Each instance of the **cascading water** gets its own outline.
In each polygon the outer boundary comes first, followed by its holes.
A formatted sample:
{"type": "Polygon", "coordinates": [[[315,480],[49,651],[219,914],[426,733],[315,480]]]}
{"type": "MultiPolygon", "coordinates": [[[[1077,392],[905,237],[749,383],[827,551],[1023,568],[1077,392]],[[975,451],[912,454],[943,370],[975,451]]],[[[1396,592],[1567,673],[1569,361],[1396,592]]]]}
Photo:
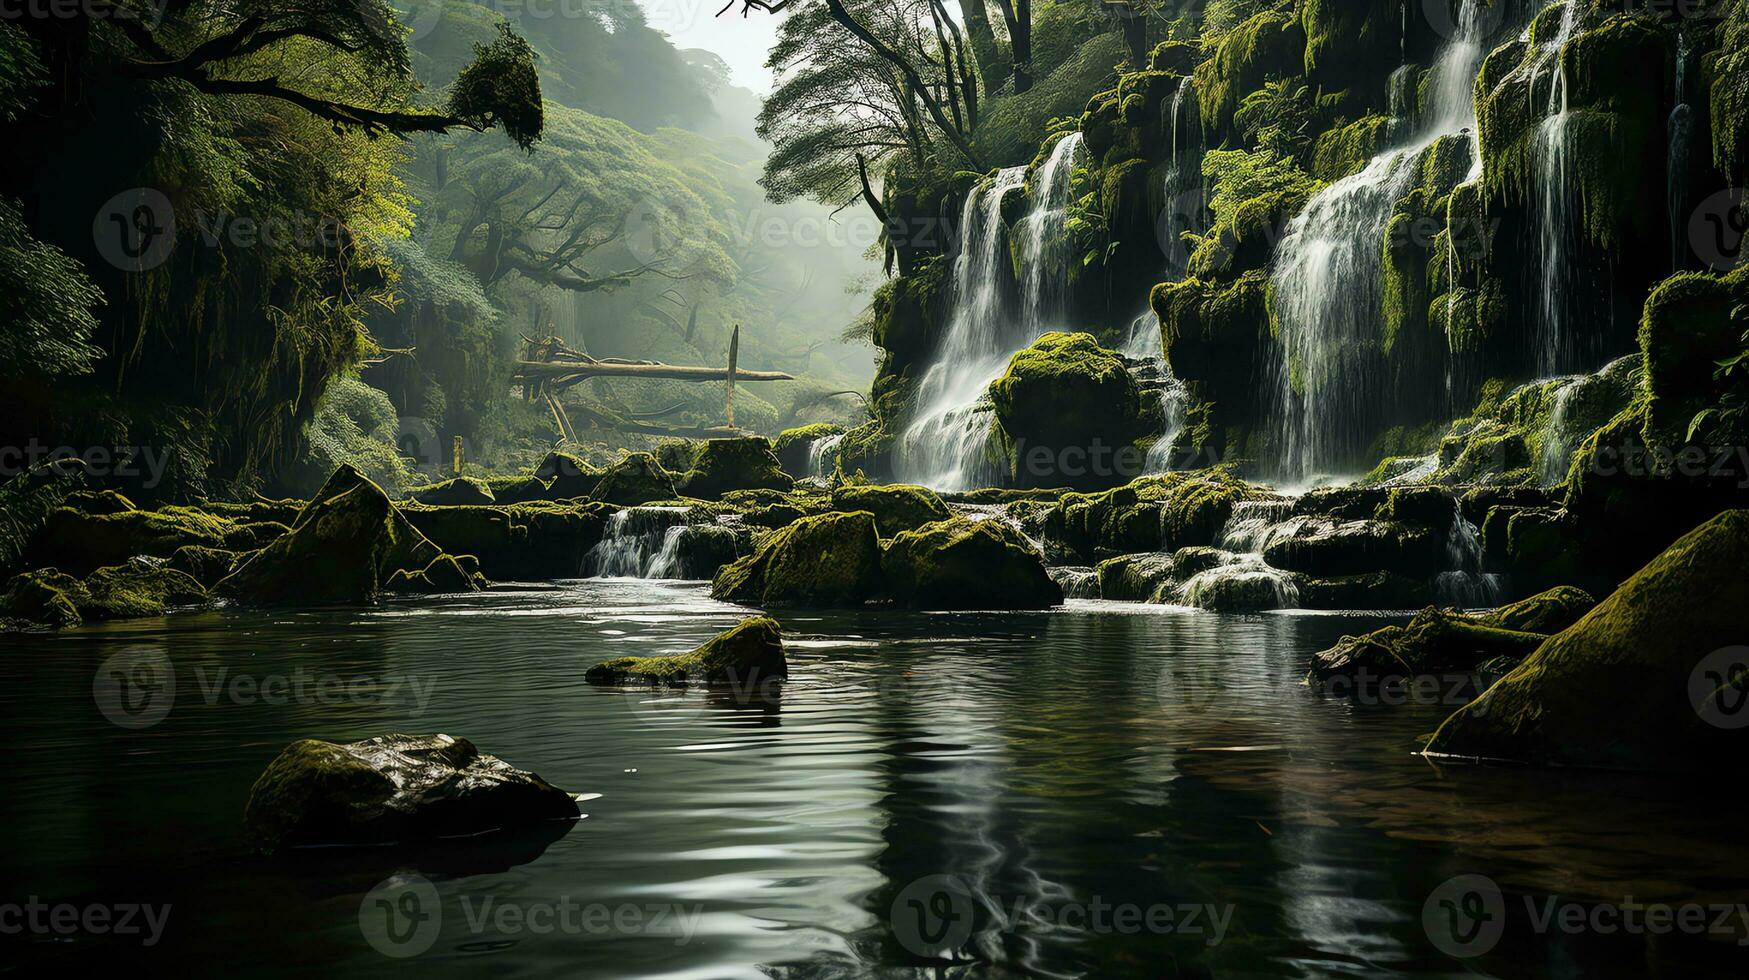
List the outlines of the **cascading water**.
{"type": "Polygon", "coordinates": [[[1025,181],[1025,167],[1007,168],[969,195],[961,219],[961,240],[953,271],[953,306],[937,357],[918,387],[914,420],[900,436],[893,461],[896,477],[944,491],[997,483],[997,466],[987,451],[991,422],[984,400],[987,387],[1005,370],[1008,359],[1062,319],[1067,262],[1062,233],[1070,203],[1073,167],[1082,145],[1081,133],[1062,137],[1034,178],[1034,205],[1017,231],[1022,262],[1019,311],[1010,299],[1008,241],[1001,208],[1004,197],[1025,181]]]}
{"type": "MultiPolygon", "coordinates": [[[[1360,172],[1322,189],[1290,224],[1272,273],[1272,315],[1284,351],[1277,368],[1283,477],[1303,481],[1328,466],[1352,462],[1370,436],[1368,426],[1384,415],[1389,379],[1376,369],[1372,355],[1383,338],[1381,240],[1397,201],[1413,186],[1423,154],[1438,140],[1475,129],[1471,86],[1483,54],[1478,0],[1464,0],[1457,30],[1437,61],[1413,140],[1374,157],[1360,172]]],[[[1468,147],[1474,161],[1474,138],[1468,147]]]]}
{"type": "Polygon", "coordinates": [[[836,450],[845,438],[845,434],[840,433],[814,440],[809,444],[808,455],[808,476],[825,479],[833,475],[830,471],[836,465],[836,450]]]}
{"type": "Polygon", "coordinates": [[[1534,100],[1538,80],[1547,71],[1550,81],[1544,116],[1535,135],[1534,171],[1537,185],[1538,233],[1541,254],[1540,301],[1534,354],[1537,374],[1543,378],[1578,369],[1578,352],[1568,320],[1574,293],[1571,262],[1576,250],[1577,220],[1571,186],[1572,160],[1567,80],[1560,51],[1577,30],[1580,17],[1577,0],[1567,0],[1557,34],[1542,44],[1537,58],[1531,62],[1529,91],[1534,100]]]}
{"type": "Polygon", "coordinates": [[[1446,555],[1450,570],[1438,574],[1434,581],[1435,600],[1441,605],[1469,609],[1497,606],[1503,590],[1502,576],[1482,572],[1482,550],[1479,531],[1462,513],[1454,500],[1454,513],[1446,545],[1446,555]]]}
{"type": "Polygon", "coordinates": [[[1668,119],[1667,198],[1671,240],[1672,272],[1680,272],[1688,266],[1686,198],[1694,110],[1687,102],[1686,81],[1688,60],[1690,56],[1689,42],[1686,32],[1679,32],[1674,85],[1676,104],[1668,119]]]}
{"type": "MultiPolygon", "coordinates": [[[[620,578],[648,578],[669,576],[654,574],[664,554],[670,554],[679,548],[678,535],[686,531],[686,509],[677,507],[634,507],[615,512],[609,518],[601,540],[584,558],[585,577],[620,578]]],[[[676,564],[670,559],[668,565],[676,564]]]]}

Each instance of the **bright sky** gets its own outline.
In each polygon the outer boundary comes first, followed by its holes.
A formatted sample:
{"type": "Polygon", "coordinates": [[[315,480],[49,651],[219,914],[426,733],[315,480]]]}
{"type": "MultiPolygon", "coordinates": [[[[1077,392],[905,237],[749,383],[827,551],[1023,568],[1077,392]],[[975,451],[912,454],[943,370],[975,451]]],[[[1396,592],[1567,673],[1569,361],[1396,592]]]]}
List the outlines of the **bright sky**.
{"type": "Polygon", "coordinates": [[[763,66],[768,50],[775,40],[778,20],[785,15],[755,12],[742,18],[740,3],[720,17],[715,16],[728,0],[639,0],[651,27],[668,34],[678,48],[705,48],[721,56],[730,66],[733,83],[763,95],[769,92],[771,85],[770,72],[763,66]]]}

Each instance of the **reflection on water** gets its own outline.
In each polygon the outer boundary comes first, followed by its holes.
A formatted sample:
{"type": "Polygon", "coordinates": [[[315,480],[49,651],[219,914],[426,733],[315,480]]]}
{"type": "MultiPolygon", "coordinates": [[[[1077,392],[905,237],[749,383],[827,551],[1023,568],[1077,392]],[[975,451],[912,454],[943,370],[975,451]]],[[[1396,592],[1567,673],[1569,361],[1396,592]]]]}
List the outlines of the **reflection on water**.
{"type": "MultiPolygon", "coordinates": [[[[1694,938],[1536,934],[1523,902],[1738,902],[1749,896],[1749,851],[1716,786],[1592,774],[1437,768],[1412,753],[1451,705],[1363,705],[1313,693],[1299,682],[1310,654],[1379,616],[1221,616],[1185,610],[1083,603],[1037,615],[782,612],[793,676],[780,692],[598,690],[582,683],[585,668],[607,657],[686,650],[747,612],[706,598],[701,584],[619,580],[360,610],[210,613],[9,641],[0,676],[0,735],[11,763],[3,817],[5,901],[170,903],[167,930],[147,961],[171,969],[377,977],[403,967],[367,943],[360,903],[392,873],[414,873],[434,884],[438,914],[418,970],[503,976],[1074,976],[1579,975],[1707,972],[1742,950],[1694,938]],[[307,852],[272,862],[244,856],[238,824],[253,778],[288,741],[305,736],[344,741],[393,732],[452,732],[571,791],[597,793],[579,823],[419,849],[307,852]],[[112,725],[93,703],[93,675],[110,655],[133,646],[161,648],[175,668],[174,701],[162,722],[134,731],[112,725]],[[1444,881],[1485,874],[1508,898],[1504,936],[1485,956],[1448,959],[1423,926],[1423,908],[1444,881]]],[[[141,955],[121,939],[4,937],[8,962],[77,966],[141,955]]]]}

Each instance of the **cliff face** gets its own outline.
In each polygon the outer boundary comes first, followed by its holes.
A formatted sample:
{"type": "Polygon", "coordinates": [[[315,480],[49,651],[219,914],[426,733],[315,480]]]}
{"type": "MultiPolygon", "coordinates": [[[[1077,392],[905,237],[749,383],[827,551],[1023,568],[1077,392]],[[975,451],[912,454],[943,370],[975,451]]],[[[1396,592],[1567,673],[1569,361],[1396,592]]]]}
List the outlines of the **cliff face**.
{"type": "MultiPolygon", "coordinates": [[[[1239,462],[1250,474],[1288,478],[1367,470],[1383,458],[1434,453],[1452,420],[1475,416],[1486,394],[1539,378],[1590,372],[1644,348],[1641,315],[1654,288],[1674,274],[1714,278],[1737,262],[1733,243],[1712,244],[1707,217],[1719,197],[1743,171],[1741,107],[1749,103],[1739,44],[1749,19],[1745,3],[1725,3],[1697,18],[1578,2],[1414,5],[1297,0],[1269,5],[1234,23],[1207,22],[1154,48],[1146,66],[1123,65],[1088,102],[1075,127],[1085,146],[1065,234],[1071,238],[1062,329],[1087,330],[1117,348],[1140,311],[1156,318],[1164,356],[1183,387],[1180,425],[1172,434],[1183,454],[1239,462]]],[[[890,353],[875,387],[876,420],[847,438],[845,465],[881,474],[911,409],[907,393],[934,361],[956,302],[954,256],[911,254],[909,274],[885,287],[877,307],[876,341],[890,353]]],[[[978,179],[962,173],[951,180],[889,180],[889,210],[956,216],[978,179]]],[[[1036,178],[1058,136],[1051,133],[1004,213],[1011,229],[1041,192],[1036,178]]],[[[1727,312],[1700,331],[1735,340],[1727,312]]]]}

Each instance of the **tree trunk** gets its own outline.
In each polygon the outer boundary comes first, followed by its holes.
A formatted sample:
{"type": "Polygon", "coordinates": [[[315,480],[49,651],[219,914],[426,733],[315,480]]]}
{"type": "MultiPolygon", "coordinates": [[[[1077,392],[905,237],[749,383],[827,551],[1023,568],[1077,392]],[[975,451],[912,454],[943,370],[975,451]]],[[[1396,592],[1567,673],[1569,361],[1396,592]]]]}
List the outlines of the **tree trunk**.
{"type": "Polygon", "coordinates": [[[1000,88],[1011,68],[1010,62],[1001,49],[988,16],[985,0],[959,0],[959,5],[974,58],[986,94],[993,93],[1000,88]]]}

